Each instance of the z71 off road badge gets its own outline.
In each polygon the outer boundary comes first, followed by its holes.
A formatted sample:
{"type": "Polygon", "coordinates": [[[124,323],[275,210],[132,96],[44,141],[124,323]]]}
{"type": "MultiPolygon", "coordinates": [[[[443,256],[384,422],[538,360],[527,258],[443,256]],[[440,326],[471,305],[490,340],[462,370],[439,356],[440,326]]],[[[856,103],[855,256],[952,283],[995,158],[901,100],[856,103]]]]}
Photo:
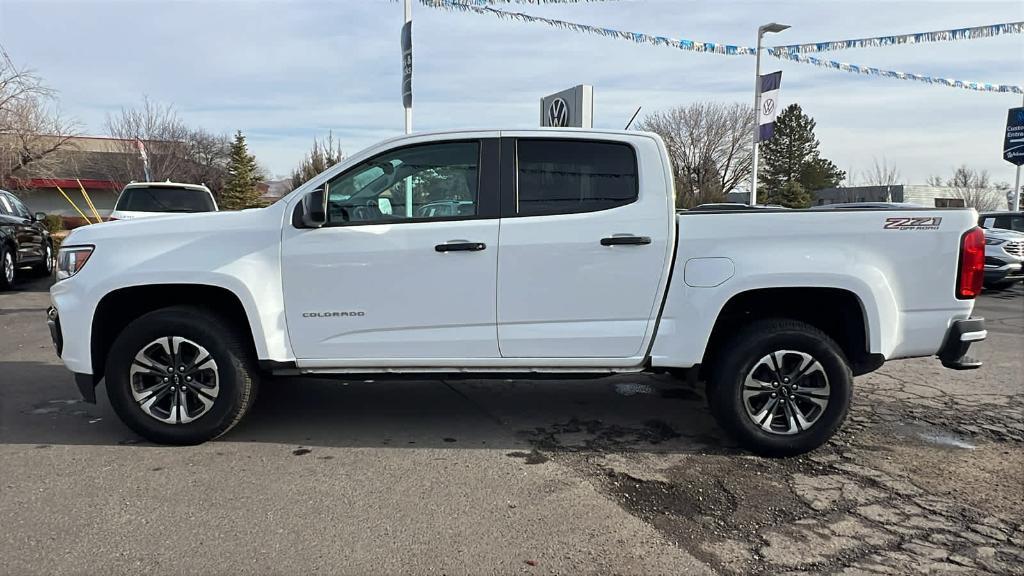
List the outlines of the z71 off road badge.
{"type": "Polygon", "coordinates": [[[899,230],[938,230],[942,219],[941,217],[891,217],[885,219],[884,229],[899,230]]]}

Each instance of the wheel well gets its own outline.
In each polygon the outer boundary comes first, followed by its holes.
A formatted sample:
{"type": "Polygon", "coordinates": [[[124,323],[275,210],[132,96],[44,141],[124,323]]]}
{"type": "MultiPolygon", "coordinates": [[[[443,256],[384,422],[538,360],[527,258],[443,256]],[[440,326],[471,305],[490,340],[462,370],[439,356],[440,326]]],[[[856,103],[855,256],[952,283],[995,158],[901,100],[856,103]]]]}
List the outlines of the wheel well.
{"type": "Polygon", "coordinates": [[[105,363],[110,347],[127,325],[144,314],[169,306],[190,305],[206,309],[230,322],[231,326],[244,327],[242,333],[251,347],[250,351],[255,355],[255,347],[244,307],[236,295],[227,289],[206,285],[180,284],[167,284],[129,287],[110,292],[101,299],[93,315],[91,353],[94,378],[98,381],[105,372],[105,363]]]}
{"type": "Polygon", "coordinates": [[[867,324],[862,303],[855,294],[847,290],[830,288],[771,288],[747,291],[733,296],[722,309],[711,334],[701,366],[710,366],[714,356],[739,329],[753,321],[768,318],[788,318],[808,323],[828,334],[840,347],[847,358],[855,375],[865,374],[878,368],[884,360],[883,356],[870,353],[867,332],[867,324]]]}

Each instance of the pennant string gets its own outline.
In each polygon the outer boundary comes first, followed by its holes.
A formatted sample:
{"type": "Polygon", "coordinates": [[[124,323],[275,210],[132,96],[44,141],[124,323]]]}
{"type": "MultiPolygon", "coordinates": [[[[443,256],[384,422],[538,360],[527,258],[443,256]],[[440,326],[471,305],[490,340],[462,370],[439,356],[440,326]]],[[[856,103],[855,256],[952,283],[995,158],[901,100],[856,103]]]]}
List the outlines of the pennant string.
{"type": "Polygon", "coordinates": [[[987,92],[1024,94],[1024,89],[1015,85],[1003,85],[944,78],[895,71],[829,60],[820,59],[795,53],[791,53],[769,49],[769,54],[778,58],[816,66],[828,69],[895,79],[921,82],[929,84],[987,92]]]}
{"type": "MultiPolygon", "coordinates": [[[[490,7],[491,2],[484,0],[455,1],[451,0],[419,0],[426,6],[456,11],[469,11],[481,14],[489,14],[504,20],[541,23],[555,28],[613,38],[628,40],[641,44],[649,44],[667,46],[683,50],[728,55],[752,55],[757,52],[754,48],[681,39],[676,39],[633,32],[628,32],[524,14],[524,13],[501,10],[490,7]]],[[[560,0],[564,3],[568,0],[560,0]]]]}
{"type": "MultiPolygon", "coordinates": [[[[1024,89],[1015,85],[1003,85],[944,78],[908,73],[821,59],[803,55],[800,50],[807,46],[806,52],[816,52],[834,49],[980,38],[1004,34],[1024,32],[1024,22],[1019,22],[925,33],[766,48],[767,53],[777,58],[834,70],[985,92],[1024,94],[1024,89]],[[917,39],[904,41],[909,36],[917,39]]],[[[756,55],[756,49],[750,47],[671,38],[599,27],[491,8],[491,4],[516,2],[534,4],[557,3],[572,3],[614,0],[420,0],[421,4],[432,8],[492,15],[503,20],[537,23],[564,30],[632,41],[636,43],[670,47],[688,51],[729,55],[756,55]]]]}
{"type": "Polygon", "coordinates": [[[777,46],[770,49],[792,53],[804,54],[855,48],[874,47],[966,40],[993,37],[1005,34],[1019,34],[1024,33],[1024,22],[1010,22],[974,27],[919,33],[883,36],[868,38],[777,46]]]}

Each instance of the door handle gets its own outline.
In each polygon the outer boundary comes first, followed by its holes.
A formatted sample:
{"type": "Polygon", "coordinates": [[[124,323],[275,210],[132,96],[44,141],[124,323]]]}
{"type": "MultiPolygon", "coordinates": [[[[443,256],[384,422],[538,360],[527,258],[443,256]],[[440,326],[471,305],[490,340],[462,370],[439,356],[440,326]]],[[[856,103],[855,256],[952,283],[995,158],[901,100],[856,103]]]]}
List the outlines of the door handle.
{"type": "Polygon", "coordinates": [[[610,237],[602,238],[599,243],[603,246],[626,245],[644,245],[651,244],[651,238],[646,236],[622,235],[618,235],[610,237]]]}
{"type": "Polygon", "coordinates": [[[486,244],[481,242],[472,242],[457,240],[441,244],[435,245],[435,251],[439,252],[462,251],[481,251],[486,249],[486,244]]]}

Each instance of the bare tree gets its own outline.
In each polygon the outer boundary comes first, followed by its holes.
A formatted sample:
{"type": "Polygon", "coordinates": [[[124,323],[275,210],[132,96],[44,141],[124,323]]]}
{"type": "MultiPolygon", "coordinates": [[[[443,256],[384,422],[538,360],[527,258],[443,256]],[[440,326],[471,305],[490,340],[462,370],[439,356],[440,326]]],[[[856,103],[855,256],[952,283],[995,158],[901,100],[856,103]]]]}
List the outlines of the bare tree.
{"type": "Polygon", "coordinates": [[[231,139],[225,134],[214,134],[200,128],[189,130],[184,141],[186,155],[188,162],[182,166],[181,175],[186,182],[205,184],[217,196],[223,188],[227,173],[227,163],[230,156],[230,149],[231,139]]]}
{"type": "Polygon", "coordinates": [[[930,175],[926,180],[926,184],[930,186],[937,187],[944,187],[945,183],[941,176],[937,175],[930,175]]]}
{"type": "Polygon", "coordinates": [[[979,211],[989,211],[1001,209],[1005,209],[1005,190],[1000,190],[991,183],[988,172],[984,170],[978,171],[963,165],[956,169],[951,179],[946,182],[947,186],[954,189],[954,197],[962,199],[966,207],[974,208],[979,211]]]}
{"type": "Polygon", "coordinates": [[[291,176],[292,189],[297,188],[307,181],[319,174],[328,168],[342,161],[344,157],[340,142],[333,141],[333,133],[329,132],[327,138],[322,140],[314,137],[312,148],[304,157],[299,166],[292,171],[291,176]]]}
{"type": "Polygon", "coordinates": [[[664,140],[673,164],[678,207],[691,207],[703,203],[723,201],[726,194],[750,178],[752,159],[752,147],[751,136],[754,124],[754,114],[749,106],[737,103],[728,104],[704,102],[653,113],[644,118],[638,126],[642,130],[656,132],[664,140]]]}
{"type": "Polygon", "coordinates": [[[883,156],[881,164],[877,158],[873,158],[873,165],[869,170],[865,171],[861,174],[861,178],[866,185],[871,186],[890,186],[899,184],[902,178],[901,174],[895,165],[889,166],[887,159],[883,156]]]}
{"type": "Polygon", "coordinates": [[[145,176],[144,164],[138,147],[141,142],[146,151],[151,179],[157,181],[168,179],[187,183],[204,183],[218,196],[223,187],[230,150],[230,140],[227,135],[213,134],[201,128],[190,128],[180,119],[172,106],[157,103],[144,96],[141,107],[125,107],[116,115],[107,117],[106,128],[108,134],[119,141],[115,144],[120,153],[118,160],[106,167],[111,179],[122,184],[132,180],[143,180],[145,176]]]}
{"type": "Polygon", "coordinates": [[[56,153],[71,146],[70,140],[76,133],[77,125],[61,116],[55,108],[55,92],[44,85],[41,79],[30,70],[17,67],[4,49],[0,45],[0,183],[18,187],[21,178],[26,177],[30,166],[35,177],[53,176],[52,169],[57,165],[56,153]]]}

